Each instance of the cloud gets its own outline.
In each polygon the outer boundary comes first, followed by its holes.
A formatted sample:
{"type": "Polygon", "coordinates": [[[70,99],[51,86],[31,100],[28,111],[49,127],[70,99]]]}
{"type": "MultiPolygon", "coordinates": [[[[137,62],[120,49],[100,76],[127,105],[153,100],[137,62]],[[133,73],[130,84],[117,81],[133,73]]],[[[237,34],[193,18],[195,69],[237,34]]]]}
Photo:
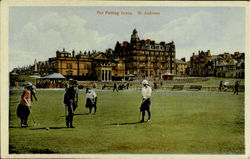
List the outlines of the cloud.
{"type": "MultiPolygon", "coordinates": [[[[18,54],[20,60],[27,58],[27,56],[40,60],[45,60],[51,57],[55,56],[56,50],[64,48],[68,51],[72,51],[74,48],[76,51],[83,50],[95,50],[104,51],[108,47],[114,47],[117,36],[113,34],[109,34],[102,36],[95,30],[86,27],[85,25],[87,22],[86,20],[80,17],[75,15],[67,16],[62,16],[54,12],[50,12],[39,19],[35,22],[29,22],[25,24],[22,28],[20,32],[11,39],[10,47],[12,51],[9,52],[9,61],[13,61],[16,57],[13,57],[18,54]]],[[[14,63],[10,62],[11,68],[18,66],[14,63]]]]}
{"type": "Polygon", "coordinates": [[[15,49],[10,47],[9,50],[9,54],[12,55],[8,57],[12,59],[10,60],[9,61],[8,68],[10,72],[13,69],[15,65],[15,67],[20,67],[27,66],[34,63],[34,59],[37,58],[30,52],[22,51],[18,49],[18,50],[15,49]]]}
{"type": "Polygon", "coordinates": [[[198,50],[203,50],[205,51],[209,49],[213,51],[212,54],[224,53],[220,51],[236,50],[235,51],[244,49],[244,32],[241,25],[235,26],[234,21],[235,19],[228,20],[223,18],[219,15],[212,13],[214,12],[199,11],[189,16],[185,17],[181,17],[171,21],[164,25],[161,30],[153,32],[147,33],[146,32],[145,37],[149,37],[157,41],[163,41],[163,40],[167,42],[174,41],[176,46],[176,54],[178,58],[183,57],[189,57],[194,52],[198,52],[198,50]]]}

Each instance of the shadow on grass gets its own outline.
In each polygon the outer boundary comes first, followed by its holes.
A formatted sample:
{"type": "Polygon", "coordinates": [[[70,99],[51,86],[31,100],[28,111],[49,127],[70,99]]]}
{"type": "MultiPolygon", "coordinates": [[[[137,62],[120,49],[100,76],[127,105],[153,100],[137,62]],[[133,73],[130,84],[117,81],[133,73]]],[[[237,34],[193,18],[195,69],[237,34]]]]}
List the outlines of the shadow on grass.
{"type": "Polygon", "coordinates": [[[9,126],[9,128],[22,128],[19,126],[9,126]]]}
{"type": "Polygon", "coordinates": [[[74,116],[77,115],[89,115],[89,113],[82,113],[84,114],[78,113],[80,114],[74,114],[74,116]]]}
{"type": "Polygon", "coordinates": [[[142,122],[128,122],[124,123],[113,123],[109,125],[129,125],[138,124],[142,124],[142,122]]]}
{"type": "MultiPolygon", "coordinates": [[[[27,153],[40,154],[52,154],[57,153],[52,150],[46,148],[46,149],[31,148],[27,153]]],[[[22,153],[18,151],[15,146],[10,145],[9,148],[9,153],[12,154],[20,154],[22,153]]]]}
{"type": "Polygon", "coordinates": [[[54,129],[68,129],[70,128],[62,127],[44,127],[40,128],[30,128],[30,130],[41,130],[54,129]]]}
{"type": "Polygon", "coordinates": [[[17,154],[18,152],[16,149],[16,147],[10,144],[9,147],[9,153],[12,154],[10,153],[14,154],[17,154]]]}
{"type": "MultiPolygon", "coordinates": [[[[84,114],[78,113],[80,114],[74,114],[74,116],[83,115],[90,115],[87,113],[82,113],[84,114]]],[[[64,114],[63,116],[59,116],[62,117],[66,117],[64,114]]]]}
{"type": "Polygon", "coordinates": [[[47,149],[40,149],[34,148],[29,150],[31,151],[29,152],[36,154],[46,154],[57,153],[51,150],[46,148],[47,149]]]}

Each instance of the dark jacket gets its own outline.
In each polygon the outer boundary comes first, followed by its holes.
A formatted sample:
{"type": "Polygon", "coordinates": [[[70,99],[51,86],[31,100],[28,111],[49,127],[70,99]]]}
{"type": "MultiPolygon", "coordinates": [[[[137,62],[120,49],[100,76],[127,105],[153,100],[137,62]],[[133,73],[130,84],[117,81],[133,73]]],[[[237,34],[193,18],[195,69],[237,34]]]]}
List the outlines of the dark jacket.
{"type": "Polygon", "coordinates": [[[66,91],[64,95],[64,104],[69,105],[70,103],[70,101],[77,102],[75,101],[76,99],[76,91],[74,87],[69,87],[66,91]]]}

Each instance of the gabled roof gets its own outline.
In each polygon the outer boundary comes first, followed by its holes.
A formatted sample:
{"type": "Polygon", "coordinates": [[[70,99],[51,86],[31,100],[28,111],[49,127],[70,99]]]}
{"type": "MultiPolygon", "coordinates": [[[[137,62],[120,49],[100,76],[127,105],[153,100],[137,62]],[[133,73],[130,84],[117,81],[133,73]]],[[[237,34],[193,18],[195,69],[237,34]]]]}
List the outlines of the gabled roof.
{"type": "Polygon", "coordinates": [[[222,57],[218,55],[212,55],[211,59],[213,60],[216,59],[221,59],[222,57]]]}
{"type": "Polygon", "coordinates": [[[62,74],[58,73],[54,73],[40,78],[38,79],[65,79],[65,78],[62,74]]]}
{"type": "Polygon", "coordinates": [[[176,59],[175,58],[175,63],[181,64],[185,64],[187,63],[182,60],[176,59]]]}
{"type": "Polygon", "coordinates": [[[94,59],[101,59],[99,60],[104,59],[115,61],[114,60],[114,59],[106,54],[101,52],[97,53],[92,54],[91,58],[92,57],[94,59]]]}

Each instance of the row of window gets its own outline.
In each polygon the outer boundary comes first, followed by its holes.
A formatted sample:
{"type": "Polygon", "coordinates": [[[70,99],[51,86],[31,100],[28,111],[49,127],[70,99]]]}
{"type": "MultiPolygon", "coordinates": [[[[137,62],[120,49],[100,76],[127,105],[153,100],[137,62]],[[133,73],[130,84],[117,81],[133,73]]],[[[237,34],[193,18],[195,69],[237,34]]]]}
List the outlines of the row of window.
{"type": "MultiPolygon", "coordinates": [[[[89,64],[80,64],[80,68],[83,69],[90,69],[91,68],[89,64]]],[[[72,69],[73,68],[72,63],[67,63],[66,66],[67,69],[72,69]]]]}
{"type": "Polygon", "coordinates": [[[148,49],[163,50],[169,50],[170,48],[170,46],[165,47],[160,45],[144,45],[136,44],[138,45],[133,45],[133,48],[138,48],[136,49],[144,48],[148,49]]]}
{"type": "MultiPolygon", "coordinates": [[[[132,52],[135,56],[135,54],[148,55],[155,56],[159,55],[163,56],[166,55],[164,56],[169,56],[170,54],[169,52],[164,52],[152,51],[148,51],[136,50],[138,51],[134,50],[132,52]]],[[[173,51],[171,54],[172,54],[173,55],[174,55],[173,51]]]]}
{"type": "Polygon", "coordinates": [[[150,60],[148,61],[153,60],[159,60],[166,61],[170,61],[170,58],[168,57],[162,57],[148,56],[150,57],[142,56],[133,56],[133,60],[150,60]]]}
{"type": "Polygon", "coordinates": [[[134,67],[142,65],[140,66],[146,66],[151,67],[149,66],[154,67],[170,67],[171,66],[170,63],[147,63],[141,62],[143,63],[137,62],[133,62],[133,65],[134,67]]]}
{"type": "MultiPolygon", "coordinates": [[[[153,71],[155,70],[135,70],[134,69],[133,74],[143,74],[147,76],[150,75],[160,75],[164,73],[166,71],[159,70],[153,71]]],[[[129,70],[127,70],[127,73],[129,74],[132,72],[129,70]]]]}

